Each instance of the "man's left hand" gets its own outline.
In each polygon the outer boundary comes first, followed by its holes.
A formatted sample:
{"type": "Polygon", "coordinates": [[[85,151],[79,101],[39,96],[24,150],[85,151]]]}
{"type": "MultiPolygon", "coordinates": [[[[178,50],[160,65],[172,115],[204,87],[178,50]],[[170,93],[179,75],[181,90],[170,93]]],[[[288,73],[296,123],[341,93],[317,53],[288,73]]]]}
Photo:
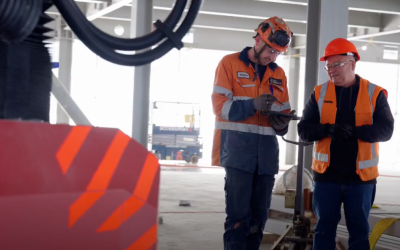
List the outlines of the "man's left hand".
{"type": "Polygon", "coordinates": [[[329,135],[333,140],[341,142],[347,141],[352,139],[356,138],[355,131],[355,126],[352,126],[348,124],[331,124],[333,125],[328,125],[327,130],[329,135]]]}
{"type": "MultiPolygon", "coordinates": [[[[274,129],[279,130],[284,130],[288,125],[291,120],[291,118],[289,117],[277,115],[270,115],[269,118],[269,120],[274,129]]],[[[297,111],[293,110],[289,113],[292,114],[293,114],[297,111]]]]}

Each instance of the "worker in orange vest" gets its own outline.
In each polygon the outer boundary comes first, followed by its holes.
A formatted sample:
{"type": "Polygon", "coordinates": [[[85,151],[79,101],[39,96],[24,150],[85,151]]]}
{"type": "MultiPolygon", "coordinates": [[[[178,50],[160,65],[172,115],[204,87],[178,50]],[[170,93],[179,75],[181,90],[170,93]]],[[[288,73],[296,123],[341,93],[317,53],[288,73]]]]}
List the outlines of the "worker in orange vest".
{"type": "Polygon", "coordinates": [[[388,94],[386,90],[355,74],[356,63],[361,59],[355,45],[343,38],[333,39],[327,46],[324,55],[320,60],[326,63],[325,68],[330,80],[316,87],[304,109],[302,118],[298,125],[298,132],[301,139],[307,142],[314,142],[312,166],[315,184],[313,196],[313,208],[318,220],[315,230],[314,250],[334,250],[337,226],[341,218],[341,208],[343,203],[346,223],[349,234],[348,250],[369,250],[369,235],[370,229],[368,220],[370,211],[375,197],[376,185],[376,180],[378,176],[379,148],[378,143],[390,140],[394,127],[394,120],[387,100],[388,94]]]}
{"type": "Polygon", "coordinates": [[[225,232],[223,238],[225,250],[258,250],[263,236],[263,231],[268,215],[274,183],[274,175],[278,173],[279,167],[279,147],[276,135],[286,135],[290,118],[279,116],[268,116],[270,111],[292,113],[290,105],[285,72],[275,62],[277,56],[286,51],[290,44],[292,36],[290,29],[282,19],[277,17],[273,17],[264,21],[257,27],[254,47],[247,47],[240,52],[227,55],[220,62],[216,70],[212,100],[213,108],[216,120],[213,145],[212,160],[212,165],[224,167],[226,172],[225,182],[226,202],[226,211],[225,232]]]}

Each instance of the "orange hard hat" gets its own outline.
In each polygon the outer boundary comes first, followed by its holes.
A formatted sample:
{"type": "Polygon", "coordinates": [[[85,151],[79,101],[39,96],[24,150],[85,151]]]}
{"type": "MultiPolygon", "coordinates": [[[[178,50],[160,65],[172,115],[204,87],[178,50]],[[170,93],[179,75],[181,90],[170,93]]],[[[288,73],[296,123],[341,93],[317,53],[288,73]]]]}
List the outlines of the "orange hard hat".
{"type": "Polygon", "coordinates": [[[338,38],[333,40],[329,43],[325,49],[324,56],[320,58],[320,61],[325,61],[327,57],[335,55],[353,55],[357,61],[361,60],[358,52],[354,44],[346,39],[342,38],[338,38]]]}
{"type": "Polygon", "coordinates": [[[291,41],[293,34],[290,29],[288,25],[284,21],[284,20],[276,16],[270,18],[263,21],[258,27],[255,31],[260,35],[262,40],[269,46],[274,49],[281,52],[286,52],[288,47],[290,46],[291,41]]]}

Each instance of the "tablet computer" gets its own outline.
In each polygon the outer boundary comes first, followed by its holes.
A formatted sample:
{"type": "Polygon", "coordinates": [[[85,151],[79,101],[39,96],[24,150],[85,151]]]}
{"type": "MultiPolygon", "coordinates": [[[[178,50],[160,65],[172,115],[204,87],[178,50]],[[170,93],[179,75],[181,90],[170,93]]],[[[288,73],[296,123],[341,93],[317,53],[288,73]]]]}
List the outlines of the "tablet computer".
{"type": "Polygon", "coordinates": [[[270,111],[268,115],[277,116],[282,116],[291,118],[293,120],[300,120],[300,117],[296,116],[298,115],[293,114],[280,112],[270,111]]]}

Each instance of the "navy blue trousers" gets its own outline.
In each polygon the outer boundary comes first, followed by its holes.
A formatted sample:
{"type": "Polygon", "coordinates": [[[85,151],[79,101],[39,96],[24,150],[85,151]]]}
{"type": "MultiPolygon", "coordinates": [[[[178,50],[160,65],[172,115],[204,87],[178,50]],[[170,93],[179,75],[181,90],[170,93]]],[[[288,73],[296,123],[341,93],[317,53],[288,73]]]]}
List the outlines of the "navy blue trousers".
{"type": "Polygon", "coordinates": [[[362,184],[346,185],[331,183],[326,183],[316,182],[313,195],[313,208],[318,220],[315,230],[314,246],[314,250],[334,250],[336,245],[336,236],[337,226],[341,218],[341,208],[343,203],[346,224],[349,234],[349,238],[348,242],[349,246],[348,250],[370,250],[369,239],[369,235],[370,229],[368,221],[370,211],[375,198],[376,184],[362,184]]]}
{"type": "Polygon", "coordinates": [[[260,246],[263,236],[263,232],[268,216],[268,212],[271,204],[272,192],[275,180],[274,175],[259,175],[257,172],[253,174],[242,170],[226,167],[225,188],[226,213],[225,232],[223,237],[225,250],[258,250],[260,246]]]}

